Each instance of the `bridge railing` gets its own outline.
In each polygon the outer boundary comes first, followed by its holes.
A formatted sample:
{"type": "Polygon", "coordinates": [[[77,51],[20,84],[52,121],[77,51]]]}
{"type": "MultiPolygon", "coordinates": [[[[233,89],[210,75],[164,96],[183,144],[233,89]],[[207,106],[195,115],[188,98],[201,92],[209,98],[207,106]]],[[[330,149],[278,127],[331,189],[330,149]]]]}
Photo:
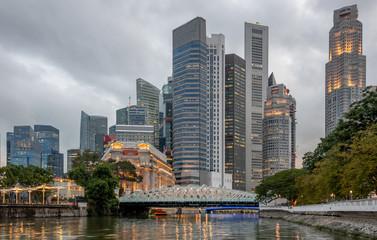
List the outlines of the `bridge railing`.
{"type": "Polygon", "coordinates": [[[119,198],[120,202],[154,202],[158,201],[163,202],[220,202],[218,201],[227,202],[255,202],[255,198],[224,198],[220,199],[216,198],[204,198],[206,199],[198,198],[183,198],[171,199],[167,198],[151,199],[128,198],[127,198],[119,198]]]}

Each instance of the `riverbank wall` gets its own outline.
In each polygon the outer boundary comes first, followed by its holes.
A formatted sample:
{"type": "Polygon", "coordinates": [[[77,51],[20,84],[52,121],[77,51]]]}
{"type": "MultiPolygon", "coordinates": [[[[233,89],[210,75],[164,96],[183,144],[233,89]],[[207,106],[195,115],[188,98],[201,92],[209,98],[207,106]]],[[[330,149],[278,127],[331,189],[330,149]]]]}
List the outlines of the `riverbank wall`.
{"type": "Polygon", "coordinates": [[[377,212],[363,212],[341,211],[313,211],[293,212],[276,209],[260,209],[260,218],[269,218],[282,219],[290,222],[302,224],[315,227],[320,229],[342,233],[349,235],[366,237],[368,238],[377,239],[377,212]]]}
{"type": "Polygon", "coordinates": [[[18,204],[7,204],[5,205],[0,205],[0,218],[17,218],[38,217],[42,218],[53,217],[87,217],[87,210],[86,206],[59,205],[40,205],[18,204]]]}

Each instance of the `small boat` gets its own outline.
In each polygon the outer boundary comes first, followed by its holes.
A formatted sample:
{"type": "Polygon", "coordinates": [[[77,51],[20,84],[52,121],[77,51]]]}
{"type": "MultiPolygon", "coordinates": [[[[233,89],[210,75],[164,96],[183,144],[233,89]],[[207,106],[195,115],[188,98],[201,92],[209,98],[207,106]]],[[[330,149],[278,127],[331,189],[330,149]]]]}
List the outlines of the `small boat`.
{"type": "Polygon", "coordinates": [[[161,209],[152,209],[149,215],[150,216],[163,216],[168,214],[163,210],[161,209]]]}

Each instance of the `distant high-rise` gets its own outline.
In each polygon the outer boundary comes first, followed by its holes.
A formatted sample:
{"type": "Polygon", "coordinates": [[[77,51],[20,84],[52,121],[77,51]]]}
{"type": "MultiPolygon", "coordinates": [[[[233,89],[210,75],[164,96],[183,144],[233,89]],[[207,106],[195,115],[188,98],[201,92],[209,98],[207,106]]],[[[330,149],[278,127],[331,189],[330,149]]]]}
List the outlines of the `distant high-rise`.
{"type": "Polygon", "coordinates": [[[246,90],[245,73],[246,73],[245,60],[234,54],[226,54],[225,73],[225,172],[231,174],[232,174],[232,188],[235,189],[245,191],[246,189],[246,174],[245,151],[245,100],[246,102],[245,94],[246,90]]]}
{"type": "Polygon", "coordinates": [[[325,132],[326,136],[335,129],[339,121],[348,110],[350,105],[354,102],[362,99],[362,92],[366,85],[366,56],[362,54],[362,23],[357,20],[358,16],[358,12],[357,5],[352,5],[335,10],[333,18],[334,25],[329,32],[329,61],[326,65],[326,96],[325,103],[326,107],[325,114],[325,132]]]}
{"type": "Polygon", "coordinates": [[[73,169],[72,165],[72,161],[76,158],[81,151],[79,150],[81,149],[71,149],[67,150],[67,172],[73,169]]]}
{"type": "Polygon", "coordinates": [[[47,163],[47,167],[49,170],[50,168],[53,173],[54,177],[58,177],[63,178],[64,170],[64,155],[60,153],[54,153],[48,155],[47,163]]]}
{"type": "Polygon", "coordinates": [[[158,141],[159,135],[159,101],[160,89],[156,87],[150,83],[145,80],[139,78],[136,80],[137,88],[137,104],[145,109],[147,113],[148,121],[147,125],[153,125],[154,127],[155,142],[150,144],[155,146],[158,150],[159,139],[158,141]]]}
{"type": "MultiPolygon", "coordinates": [[[[86,150],[87,149],[92,152],[96,151],[96,144],[97,146],[97,151],[99,150],[97,145],[101,144],[101,140],[103,145],[103,136],[108,134],[107,133],[107,117],[99,116],[90,116],[83,111],[81,111],[81,116],[80,139],[80,148],[82,152],[86,150]],[[97,144],[96,141],[96,135],[98,135],[97,138],[97,144]]],[[[102,148],[102,152],[98,152],[103,155],[103,150],[102,148]]]]}
{"type": "Polygon", "coordinates": [[[245,22],[245,49],[246,75],[246,191],[251,191],[259,184],[262,179],[262,131],[263,127],[262,126],[264,114],[264,102],[266,98],[266,94],[268,77],[268,26],[263,25],[256,23],[245,22]]]}
{"type": "Polygon", "coordinates": [[[34,130],[36,139],[38,140],[42,147],[42,168],[46,169],[47,168],[47,164],[48,156],[51,154],[55,154],[59,153],[59,130],[54,127],[47,125],[34,125],[34,130]]]}
{"type": "Polygon", "coordinates": [[[11,164],[11,142],[13,138],[13,132],[8,132],[6,133],[7,139],[6,138],[7,142],[6,140],[7,151],[7,165],[11,164]]]}
{"type": "Polygon", "coordinates": [[[116,124],[120,124],[127,125],[128,123],[128,113],[129,107],[124,107],[126,108],[123,108],[116,110],[116,124]]]}
{"type": "Polygon", "coordinates": [[[34,130],[29,126],[14,126],[14,133],[7,133],[7,137],[10,137],[9,145],[9,153],[10,157],[9,162],[11,164],[18,165],[22,165],[26,167],[30,165],[41,167],[41,156],[42,146],[37,140],[35,136],[34,130]]]}
{"type": "MultiPolygon", "coordinates": [[[[129,107],[128,114],[128,125],[152,125],[148,123],[148,114],[145,108],[141,106],[137,105],[133,105],[129,107]]],[[[152,142],[151,144],[153,144],[152,142]]]]}
{"type": "Polygon", "coordinates": [[[173,103],[172,80],[172,77],[168,77],[168,84],[163,85],[160,95],[160,112],[162,116],[160,123],[159,136],[159,150],[164,153],[167,157],[167,162],[172,165],[172,125],[173,117],[172,113],[173,109],[172,107],[173,103]]]}
{"type": "Polygon", "coordinates": [[[176,183],[180,185],[200,184],[201,172],[206,172],[206,132],[207,68],[207,53],[208,53],[206,41],[206,23],[203,18],[198,17],[173,30],[173,144],[174,172],[176,179],[176,183]]]}
{"type": "Polygon", "coordinates": [[[152,145],[154,145],[150,143],[154,142],[154,126],[150,125],[114,125],[110,127],[109,132],[110,135],[116,135],[116,141],[129,142],[140,142],[149,143],[152,145]]]}
{"type": "Polygon", "coordinates": [[[290,95],[289,91],[284,84],[276,84],[273,72],[269,79],[269,84],[267,92],[267,99],[264,104],[263,137],[263,178],[271,176],[278,172],[288,169],[295,168],[296,148],[295,150],[296,140],[296,123],[295,119],[296,105],[295,99],[290,95]]]}

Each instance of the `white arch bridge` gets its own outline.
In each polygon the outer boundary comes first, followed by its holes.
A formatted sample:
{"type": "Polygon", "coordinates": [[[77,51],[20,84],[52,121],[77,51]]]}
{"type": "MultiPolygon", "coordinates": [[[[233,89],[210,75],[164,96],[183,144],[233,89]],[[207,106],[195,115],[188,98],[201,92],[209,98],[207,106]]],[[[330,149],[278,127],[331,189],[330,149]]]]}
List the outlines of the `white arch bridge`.
{"type": "Polygon", "coordinates": [[[192,185],[187,186],[177,186],[166,188],[162,188],[145,191],[137,190],[133,193],[120,198],[121,207],[217,207],[221,206],[226,207],[259,207],[259,204],[256,200],[256,194],[254,194],[242,191],[229,189],[218,187],[212,187],[204,185],[200,186],[192,185]]]}

